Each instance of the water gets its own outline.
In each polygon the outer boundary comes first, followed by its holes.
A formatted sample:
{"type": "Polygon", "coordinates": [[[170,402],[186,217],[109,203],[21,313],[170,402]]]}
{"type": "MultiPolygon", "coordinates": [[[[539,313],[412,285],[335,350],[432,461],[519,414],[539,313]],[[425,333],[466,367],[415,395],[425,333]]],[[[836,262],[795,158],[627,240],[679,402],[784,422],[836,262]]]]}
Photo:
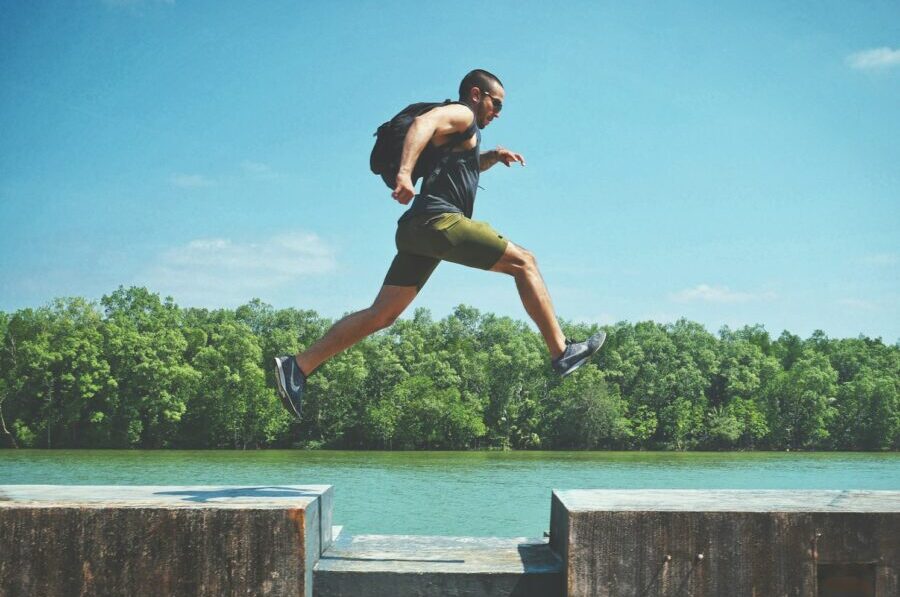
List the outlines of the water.
{"type": "Polygon", "coordinates": [[[549,526],[551,489],[623,488],[812,489],[900,489],[900,454],[824,453],[492,452],[202,451],[86,451],[0,450],[0,484],[246,485],[327,484],[335,485],[335,523],[354,533],[540,537],[549,526]]]}

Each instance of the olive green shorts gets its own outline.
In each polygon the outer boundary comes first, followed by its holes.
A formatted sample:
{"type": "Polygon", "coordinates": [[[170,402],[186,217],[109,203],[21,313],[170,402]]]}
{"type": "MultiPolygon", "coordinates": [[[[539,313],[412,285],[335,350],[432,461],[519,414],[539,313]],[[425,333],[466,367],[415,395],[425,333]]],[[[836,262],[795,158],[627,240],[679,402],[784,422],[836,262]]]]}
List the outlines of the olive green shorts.
{"type": "Polygon", "coordinates": [[[416,286],[420,291],[440,261],[445,260],[472,267],[488,270],[497,263],[507,248],[508,241],[488,224],[467,218],[461,213],[450,212],[441,214],[426,214],[412,217],[399,223],[395,238],[398,251],[384,280],[384,285],[405,286],[416,286]]]}

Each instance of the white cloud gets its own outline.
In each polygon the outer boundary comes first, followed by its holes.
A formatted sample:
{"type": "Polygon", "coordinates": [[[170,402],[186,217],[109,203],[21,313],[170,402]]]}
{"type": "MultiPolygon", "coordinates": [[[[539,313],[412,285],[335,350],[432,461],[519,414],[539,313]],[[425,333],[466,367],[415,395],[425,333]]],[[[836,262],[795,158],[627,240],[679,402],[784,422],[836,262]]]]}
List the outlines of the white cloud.
{"type": "Polygon", "coordinates": [[[705,284],[701,284],[696,287],[679,291],[670,295],[670,299],[676,302],[693,302],[698,301],[716,303],[740,303],[756,301],[767,301],[776,299],[776,294],[770,291],[759,293],[752,293],[733,291],[723,286],[712,286],[705,284]]]}
{"type": "Polygon", "coordinates": [[[571,321],[589,324],[606,325],[611,325],[617,323],[619,320],[614,317],[613,315],[607,312],[601,312],[593,315],[585,315],[573,317],[572,316],[571,321]]]}
{"type": "Polygon", "coordinates": [[[665,324],[674,323],[682,317],[682,316],[662,311],[651,311],[640,316],[635,320],[636,322],[643,321],[652,321],[661,324],[665,324]]]}
{"type": "Polygon", "coordinates": [[[222,306],[260,296],[305,276],[326,274],[336,269],[335,253],[316,234],[300,233],[274,237],[261,242],[239,243],[226,239],[199,239],[163,252],[138,280],[164,295],[171,295],[180,301],[211,306],[222,306]]]}
{"type": "Polygon", "coordinates": [[[271,180],[276,178],[279,176],[268,164],[244,160],[241,164],[241,168],[245,174],[251,177],[264,180],[271,180]]]}
{"type": "Polygon", "coordinates": [[[870,265],[885,266],[892,266],[898,264],[900,261],[900,256],[895,253],[879,253],[866,256],[867,257],[862,258],[862,262],[870,265]]]}
{"type": "Polygon", "coordinates": [[[847,64],[854,69],[863,70],[882,69],[892,67],[900,66],[900,49],[894,49],[887,47],[883,47],[857,52],[846,57],[847,64]]]}
{"type": "Polygon", "coordinates": [[[169,178],[169,182],[173,185],[180,188],[200,188],[211,187],[216,183],[213,180],[198,174],[174,174],[169,178]]]}
{"type": "Polygon", "coordinates": [[[846,298],[838,301],[838,304],[847,307],[858,310],[872,311],[878,309],[877,304],[871,301],[852,298],[846,298]]]}
{"type": "Polygon", "coordinates": [[[131,8],[143,5],[149,3],[158,3],[172,5],[176,4],[176,0],[101,0],[102,3],[107,6],[113,8],[131,8]]]}

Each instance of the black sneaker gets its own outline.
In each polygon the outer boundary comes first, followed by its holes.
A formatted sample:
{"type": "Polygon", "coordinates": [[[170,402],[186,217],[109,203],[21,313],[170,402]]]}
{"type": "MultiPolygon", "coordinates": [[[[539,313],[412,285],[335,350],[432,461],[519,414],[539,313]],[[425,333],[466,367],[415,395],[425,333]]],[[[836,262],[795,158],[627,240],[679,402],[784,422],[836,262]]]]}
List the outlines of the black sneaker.
{"type": "Polygon", "coordinates": [[[562,355],[552,362],[553,369],[563,377],[568,375],[589,361],[590,357],[598,351],[603,344],[606,338],[606,333],[601,331],[582,342],[574,342],[570,340],[566,340],[566,348],[562,355]]]}
{"type": "Polygon", "coordinates": [[[274,357],[276,386],[285,408],[299,419],[301,416],[302,396],[305,389],[306,377],[300,369],[293,355],[274,357]]]}

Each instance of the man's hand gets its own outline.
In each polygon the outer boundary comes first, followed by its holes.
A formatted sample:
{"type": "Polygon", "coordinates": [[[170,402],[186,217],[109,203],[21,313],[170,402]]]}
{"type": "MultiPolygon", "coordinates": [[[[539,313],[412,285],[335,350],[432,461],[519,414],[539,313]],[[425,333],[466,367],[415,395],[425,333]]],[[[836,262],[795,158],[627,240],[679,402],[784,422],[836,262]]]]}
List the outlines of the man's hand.
{"type": "Polygon", "coordinates": [[[512,163],[517,162],[521,163],[524,168],[525,164],[524,157],[520,154],[498,146],[497,150],[497,155],[498,161],[502,162],[508,167],[510,167],[512,163]]]}
{"type": "Polygon", "coordinates": [[[480,170],[484,171],[501,162],[509,168],[513,162],[518,162],[525,167],[525,162],[524,157],[520,154],[509,150],[498,145],[497,149],[486,151],[480,155],[480,170]]]}
{"type": "Polygon", "coordinates": [[[415,194],[415,190],[410,175],[402,172],[396,176],[396,187],[391,196],[400,203],[404,205],[408,204],[415,194]]]}

